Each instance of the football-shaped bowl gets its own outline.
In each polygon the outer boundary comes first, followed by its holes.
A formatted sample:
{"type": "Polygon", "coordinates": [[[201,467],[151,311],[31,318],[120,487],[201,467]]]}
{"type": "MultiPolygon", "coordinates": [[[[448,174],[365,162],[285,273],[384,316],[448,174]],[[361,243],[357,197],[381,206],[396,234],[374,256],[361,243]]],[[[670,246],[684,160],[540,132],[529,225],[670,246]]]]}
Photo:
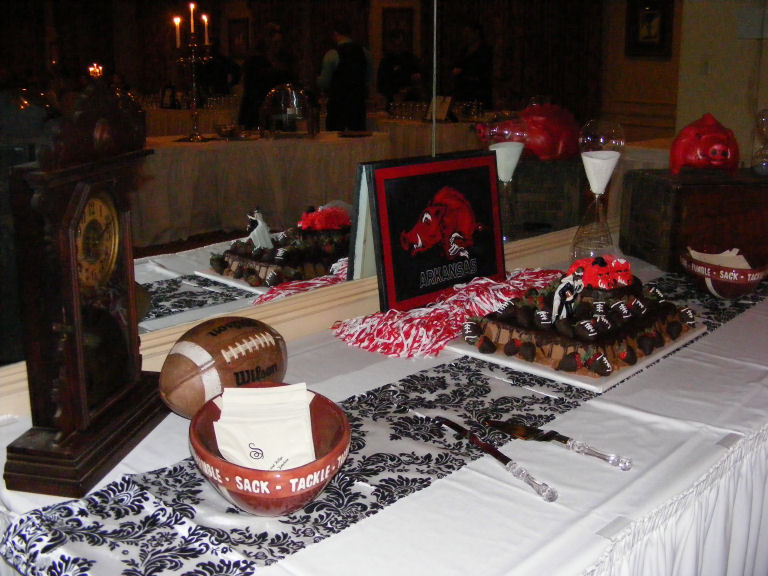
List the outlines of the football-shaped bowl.
{"type": "Polygon", "coordinates": [[[282,381],[287,367],[287,355],[285,341],[279,333],[267,324],[255,319],[235,316],[223,316],[204,321],[191,328],[180,337],[170,351],[161,369],[159,380],[160,397],[173,411],[189,419],[204,403],[222,392],[225,387],[238,387],[265,380],[282,381]]]}
{"type": "Polygon", "coordinates": [[[736,298],[751,293],[768,274],[768,265],[757,268],[737,268],[717,265],[697,259],[688,252],[684,252],[680,257],[680,261],[683,267],[696,281],[699,285],[705,288],[708,292],[717,297],[727,299],[736,298]]]}
{"type": "MultiPolygon", "coordinates": [[[[197,465],[206,479],[231,503],[243,511],[260,516],[279,516],[289,514],[304,507],[316,498],[342,466],[349,452],[351,433],[346,415],[338,405],[323,395],[315,393],[310,405],[312,433],[316,459],[302,466],[285,470],[261,470],[244,467],[225,460],[218,449],[213,423],[219,419],[220,411],[215,398],[205,403],[192,419],[189,430],[190,451],[197,465]]],[[[261,382],[247,386],[252,387],[283,385],[278,383],[261,382]]]]}

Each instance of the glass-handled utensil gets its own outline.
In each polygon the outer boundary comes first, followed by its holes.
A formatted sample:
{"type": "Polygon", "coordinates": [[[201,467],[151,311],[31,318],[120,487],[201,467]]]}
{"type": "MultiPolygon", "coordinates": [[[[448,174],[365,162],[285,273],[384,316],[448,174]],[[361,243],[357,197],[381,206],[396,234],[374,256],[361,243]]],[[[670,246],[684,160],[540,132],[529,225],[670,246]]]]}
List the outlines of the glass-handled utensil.
{"type": "Polygon", "coordinates": [[[624,471],[630,470],[632,466],[631,459],[612,453],[607,453],[594,449],[585,442],[570,438],[552,430],[547,431],[513,420],[508,421],[486,420],[484,424],[502,431],[516,438],[527,440],[544,441],[554,441],[568,449],[577,453],[598,458],[624,471]]]}
{"type": "Polygon", "coordinates": [[[471,443],[503,464],[506,470],[510,472],[514,477],[520,479],[528,485],[540,496],[547,502],[553,502],[558,498],[558,494],[556,490],[545,483],[537,481],[526,469],[510,458],[502,453],[494,446],[482,440],[475,434],[459,424],[443,417],[438,416],[433,418],[438,423],[455,431],[462,437],[470,441],[471,443]]]}

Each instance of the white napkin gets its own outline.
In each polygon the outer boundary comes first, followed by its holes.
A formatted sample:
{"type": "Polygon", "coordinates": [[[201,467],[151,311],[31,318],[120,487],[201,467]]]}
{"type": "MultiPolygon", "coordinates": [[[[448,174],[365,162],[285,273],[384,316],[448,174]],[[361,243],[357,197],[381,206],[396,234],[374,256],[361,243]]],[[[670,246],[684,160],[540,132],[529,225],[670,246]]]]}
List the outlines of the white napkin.
{"type": "Polygon", "coordinates": [[[298,467],[314,460],[315,456],[309,406],[314,394],[306,389],[305,383],[268,388],[224,388],[220,404],[221,414],[219,420],[213,423],[219,449],[225,460],[249,468],[267,470],[278,470],[298,467]]]}
{"type": "Polygon", "coordinates": [[[743,269],[748,269],[752,267],[740,252],[739,248],[733,248],[718,254],[711,254],[696,251],[688,247],[688,251],[692,257],[702,262],[726,268],[743,269]]]}

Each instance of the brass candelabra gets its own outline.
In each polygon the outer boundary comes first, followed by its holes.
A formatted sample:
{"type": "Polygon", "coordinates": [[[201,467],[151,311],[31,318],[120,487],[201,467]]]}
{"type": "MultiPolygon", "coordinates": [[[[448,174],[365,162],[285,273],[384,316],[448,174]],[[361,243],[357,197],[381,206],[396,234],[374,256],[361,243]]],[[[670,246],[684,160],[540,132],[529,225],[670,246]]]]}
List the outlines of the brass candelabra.
{"type": "Polygon", "coordinates": [[[197,39],[197,34],[192,32],[183,53],[179,57],[177,61],[180,65],[188,67],[190,76],[191,94],[189,105],[192,127],[189,135],[180,141],[193,142],[203,142],[207,140],[199,131],[198,92],[198,67],[206,62],[210,59],[210,48],[208,45],[200,46],[197,39]]]}

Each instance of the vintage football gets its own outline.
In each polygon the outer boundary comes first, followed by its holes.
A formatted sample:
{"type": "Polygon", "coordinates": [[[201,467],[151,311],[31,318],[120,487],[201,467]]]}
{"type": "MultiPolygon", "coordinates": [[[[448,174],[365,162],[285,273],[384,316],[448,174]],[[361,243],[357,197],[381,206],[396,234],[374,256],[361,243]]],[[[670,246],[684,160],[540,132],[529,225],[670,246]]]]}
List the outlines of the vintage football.
{"type": "Polygon", "coordinates": [[[173,411],[190,419],[206,401],[219,394],[227,387],[235,387],[263,380],[281,382],[287,367],[286,345],[282,336],[270,326],[258,320],[242,317],[229,316],[210,319],[195,326],[181,336],[170,351],[162,367],[159,380],[159,388],[162,399],[173,411]]]}

